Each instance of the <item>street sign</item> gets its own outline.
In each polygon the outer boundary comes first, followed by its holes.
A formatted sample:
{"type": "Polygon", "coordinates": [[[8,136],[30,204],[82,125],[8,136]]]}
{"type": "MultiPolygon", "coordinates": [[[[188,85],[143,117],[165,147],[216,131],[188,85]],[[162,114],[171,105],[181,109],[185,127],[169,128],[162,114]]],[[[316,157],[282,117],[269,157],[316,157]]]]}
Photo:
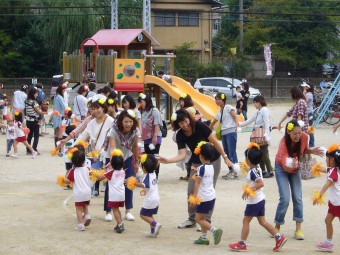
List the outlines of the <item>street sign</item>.
{"type": "Polygon", "coordinates": [[[37,83],[37,79],[35,78],[32,79],[32,84],[36,85],[37,83]]]}

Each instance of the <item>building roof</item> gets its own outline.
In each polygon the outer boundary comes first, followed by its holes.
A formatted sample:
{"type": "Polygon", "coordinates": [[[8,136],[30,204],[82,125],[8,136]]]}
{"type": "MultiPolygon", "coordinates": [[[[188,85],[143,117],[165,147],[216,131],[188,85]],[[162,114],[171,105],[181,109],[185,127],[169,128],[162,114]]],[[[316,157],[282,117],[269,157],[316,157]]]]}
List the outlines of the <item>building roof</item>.
{"type": "Polygon", "coordinates": [[[209,3],[214,7],[218,6],[222,6],[223,5],[220,1],[216,0],[208,0],[209,3]]]}
{"type": "MultiPolygon", "coordinates": [[[[151,45],[155,46],[159,46],[160,45],[146,30],[142,29],[101,29],[94,35],[91,38],[96,41],[99,47],[110,46],[126,46],[128,45],[136,39],[139,34],[143,34],[143,36],[147,38],[151,41],[151,45]]],[[[95,43],[92,41],[88,41],[83,45],[88,46],[95,46],[95,43]]]]}

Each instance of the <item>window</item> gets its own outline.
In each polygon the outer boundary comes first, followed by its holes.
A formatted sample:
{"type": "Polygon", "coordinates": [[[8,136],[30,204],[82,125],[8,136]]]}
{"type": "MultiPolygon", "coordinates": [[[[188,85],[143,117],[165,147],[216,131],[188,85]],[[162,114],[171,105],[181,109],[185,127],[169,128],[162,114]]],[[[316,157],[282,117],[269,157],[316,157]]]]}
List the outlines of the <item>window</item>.
{"type": "Polygon", "coordinates": [[[182,12],[178,13],[178,26],[199,26],[199,13],[187,12],[182,12]]]}
{"type": "Polygon", "coordinates": [[[213,22],[213,30],[217,30],[217,32],[220,28],[220,19],[214,19],[213,22]]]}
{"type": "Polygon", "coordinates": [[[155,26],[175,26],[176,24],[176,19],[175,21],[176,15],[176,13],[174,12],[156,12],[155,15],[155,26]]]}

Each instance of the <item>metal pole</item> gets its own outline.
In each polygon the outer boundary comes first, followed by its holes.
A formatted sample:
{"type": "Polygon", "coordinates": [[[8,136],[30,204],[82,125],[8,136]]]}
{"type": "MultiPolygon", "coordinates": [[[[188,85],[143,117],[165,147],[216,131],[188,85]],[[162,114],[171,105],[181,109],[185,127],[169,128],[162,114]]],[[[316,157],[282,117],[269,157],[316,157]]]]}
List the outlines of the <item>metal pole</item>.
{"type": "Polygon", "coordinates": [[[239,13],[240,25],[240,29],[239,33],[240,39],[239,43],[241,44],[239,45],[240,51],[240,55],[243,55],[243,0],[239,0],[239,11],[240,15],[239,13]]]}
{"type": "Polygon", "coordinates": [[[111,29],[118,29],[118,0],[111,0],[111,29]]]}

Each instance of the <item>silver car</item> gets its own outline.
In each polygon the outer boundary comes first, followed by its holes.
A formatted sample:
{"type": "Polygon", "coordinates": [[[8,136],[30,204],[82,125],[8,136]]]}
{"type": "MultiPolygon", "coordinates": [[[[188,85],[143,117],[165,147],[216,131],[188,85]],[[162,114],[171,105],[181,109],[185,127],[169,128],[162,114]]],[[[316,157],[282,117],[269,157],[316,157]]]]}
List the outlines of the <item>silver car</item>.
{"type": "MultiPolygon", "coordinates": [[[[227,95],[228,98],[234,97],[236,94],[236,88],[237,86],[241,86],[242,81],[238,79],[233,78],[221,77],[209,77],[207,78],[198,78],[194,84],[194,88],[204,92],[202,93],[208,92],[208,94],[212,94],[212,91],[216,93],[221,92],[227,95]]],[[[256,96],[261,95],[260,91],[259,90],[249,86],[250,98],[254,98],[256,96]]]]}

